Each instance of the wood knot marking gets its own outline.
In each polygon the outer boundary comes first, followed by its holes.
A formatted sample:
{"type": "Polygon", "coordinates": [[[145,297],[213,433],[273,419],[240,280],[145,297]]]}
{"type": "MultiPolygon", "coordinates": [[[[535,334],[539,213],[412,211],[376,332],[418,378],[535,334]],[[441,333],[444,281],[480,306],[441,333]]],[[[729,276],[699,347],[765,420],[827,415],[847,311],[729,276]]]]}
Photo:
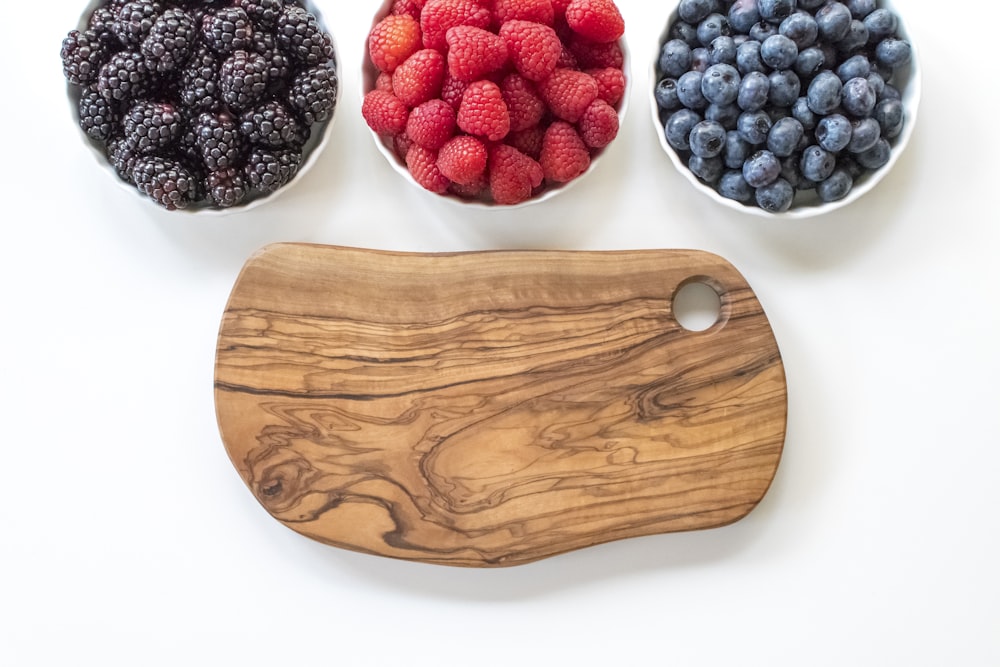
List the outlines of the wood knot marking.
{"type": "Polygon", "coordinates": [[[281,479],[274,479],[261,484],[260,487],[260,494],[264,497],[270,498],[279,495],[283,489],[283,485],[281,479]]]}

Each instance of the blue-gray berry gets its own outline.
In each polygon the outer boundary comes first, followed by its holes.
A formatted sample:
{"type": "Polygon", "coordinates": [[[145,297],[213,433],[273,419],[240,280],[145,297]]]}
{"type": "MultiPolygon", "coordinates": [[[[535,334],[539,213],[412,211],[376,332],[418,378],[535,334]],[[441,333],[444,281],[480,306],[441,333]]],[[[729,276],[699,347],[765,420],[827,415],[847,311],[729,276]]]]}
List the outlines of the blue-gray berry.
{"type": "Polygon", "coordinates": [[[800,51],[811,46],[815,43],[818,36],[818,26],[814,17],[806,11],[800,10],[791,14],[779,24],[779,33],[791,39],[800,51]]]}
{"type": "Polygon", "coordinates": [[[728,104],[736,101],[740,90],[740,84],[741,78],[736,68],[728,64],[720,63],[709,67],[705,72],[701,81],[701,92],[710,103],[719,104],[728,104]]]}
{"type": "Polygon", "coordinates": [[[799,96],[801,88],[801,82],[793,70],[776,70],[770,74],[769,102],[774,106],[786,108],[790,107],[799,96]]]}
{"type": "Polygon", "coordinates": [[[741,169],[744,162],[753,151],[752,145],[744,140],[736,130],[727,131],[725,144],[721,155],[723,159],[725,166],[730,169],[741,169]]]}
{"type": "Polygon", "coordinates": [[[795,11],[796,7],[796,0],[758,0],[757,5],[761,18],[768,22],[777,25],[795,11]]]}
{"type": "Polygon", "coordinates": [[[796,151],[804,135],[804,129],[801,123],[793,117],[785,117],[774,123],[768,135],[767,142],[767,148],[775,155],[779,157],[788,157],[796,151]]]}
{"type": "Polygon", "coordinates": [[[798,48],[795,43],[789,38],[781,34],[777,34],[769,37],[761,43],[760,52],[761,58],[766,65],[773,69],[787,69],[792,67],[795,62],[798,55],[798,48]]]}
{"type": "Polygon", "coordinates": [[[870,115],[876,103],[876,95],[866,78],[858,77],[851,79],[844,83],[841,102],[844,109],[855,117],[861,118],[870,115]]]}
{"type": "Polygon", "coordinates": [[[675,149],[685,151],[689,149],[689,136],[692,128],[702,120],[701,115],[690,109],[685,108],[677,111],[670,116],[665,124],[664,135],[669,145],[675,149]]]}
{"type": "Polygon", "coordinates": [[[682,105],[678,97],[677,90],[677,80],[670,78],[662,78],[657,84],[654,90],[655,99],[659,108],[665,111],[670,111],[678,108],[682,105]]]}
{"type": "Polygon", "coordinates": [[[772,182],[780,176],[781,166],[779,159],[768,150],[759,150],[749,157],[744,163],[742,170],[744,179],[754,188],[759,188],[772,182]]]}
{"type": "Polygon", "coordinates": [[[766,66],[761,58],[760,53],[761,42],[749,38],[737,47],[736,58],[736,67],[743,76],[753,71],[764,73],[766,70],[766,66]]]}
{"type": "Polygon", "coordinates": [[[804,149],[800,162],[800,169],[802,176],[811,181],[818,182],[826,179],[834,170],[836,166],[836,158],[833,154],[823,150],[820,146],[813,144],[804,149]]]}
{"type": "Polygon", "coordinates": [[[787,211],[791,206],[794,200],[795,190],[789,182],[779,176],[773,181],[757,188],[755,192],[755,201],[760,208],[773,213],[779,213],[787,211]]]}
{"type": "Polygon", "coordinates": [[[831,202],[840,200],[847,196],[853,186],[853,179],[847,170],[838,168],[826,179],[816,184],[816,192],[820,199],[825,202],[831,202]]]}
{"type": "Polygon", "coordinates": [[[851,139],[853,129],[850,121],[844,116],[840,114],[831,114],[820,119],[815,130],[815,138],[820,147],[831,153],[838,153],[847,147],[851,139]]]}
{"type": "Polygon", "coordinates": [[[828,42],[838,42],[846,36],[850,28],[852,17],[850,10],[841,2],[830,2],[818,10],[815,15],[820,38],[828,42]]]}
{"type": "Polygon", "coordinates": [[[695,110],[701,110],[708,106],[708,102],[702,93],[701,84],[703,76],[701,72],[692,70],[685,73],[677,80],[677,92],[679,100],[685,107],[695,110]]]}
{"type": "Polygon", "coordinates": [[[833,71],[825,70],[816,75],[808,86],[806,97],[809,108],[818,115],[825,115],[834,111],[841,104],[843,83],[833,71]]]}
{"type": "Polygon", "coordinates": [[[726,131],[722,125],[717,122],[709,120],[703,120],[695,125],[691,130],[688,138],[690,151],[695,155],[704,158],[709,158],[718,156],[724,148],[726,137],[726,131]]]}
{"type": "Polygon", "coordinates": [[[846,148],[848,152],[855,153],[863,152],[874,146],[881,136],[881,129],[878,121],[870,117],[855,121],[852,125],[853,127],[850,140],[846,148]]]}
{"type": "Polygon", "coordinates": [[[720,177],[724,169],[723,161],[721,157],[716,156],[710,157],[701,157],[696,155],[692,155],[689,160],[687,165],[690,171],[701,180],[709,184],[714,184],[720,177]]]}
{"type": "Polygon", "coordinates": [[[698,23],[697,28],[697,34],[699,42],[706,47],[710,45],[714,39],[720,36],[730,34],[730,28],[728,22],[724,16],[718,13],[711,13],[698,23]]]}
{"type": "Polygon", "coordinates": [[[691,48],[687,43],[680,39],[671,39],[664,43],[660,51],[658,62],[659,69],[665,75],[676,79],[689,70],[691,65],[691,48]]]}
{"type": "Polygon", "coordinates": [[[740,108],[746,111],[756,111],[762,109],[767,103],[769,97],[770,83],[769,77],[761,72],[755,71],[747,74],[742,78],[737,99],[737,103],[740,108]]]}
{"type": "Polygon", "coordinates": [[[733,169],[724,172],[719,179],[717,186],[717,190],[720,195],[728,199],[743,202],[748,202],[752,200],[754,195],[754,189],[748,184],[744,178],[741,170],[737,169],[733,169]]]}
{"type": "Polygon", "coordinates": [[[756,145],[764,144],[772,126],[772,121],[768,113],[762,109],[757,111],[748,111],[741,114],[737,121],[737,132],[741,138],[751,144],[756,145]]]}
{"type": "Polygon", "coordinates": [[[748,33],[753,25],[761,20],[757,7],[757,0],[735,0],[728,10],[727,18],[732,30],[744,34],[748,33]]]}

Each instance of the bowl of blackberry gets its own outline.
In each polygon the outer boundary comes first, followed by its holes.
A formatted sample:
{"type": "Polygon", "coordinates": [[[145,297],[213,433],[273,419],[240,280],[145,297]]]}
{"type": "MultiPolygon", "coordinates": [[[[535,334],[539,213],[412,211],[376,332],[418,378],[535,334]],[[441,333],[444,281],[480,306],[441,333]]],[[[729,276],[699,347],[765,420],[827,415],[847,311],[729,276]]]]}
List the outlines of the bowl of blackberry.
{"type": "Polygon", "coordinates": [[[63,38],[60,54],[72,115],[101,165],[110,168],[122,185],[168,210],[204,214],[249,210],[287,190],[316,160],[327,140],[340,94],[335,44],[313,2],[292,0],[94,0],[85,7],[77,26],[63,38]]]}
{"type": "Polygon", "coordinates": [[[886,0],[679,0],[671,12],[651,67],[651,109],[662,147],[674,165],[695,188],[727,208],[770,218],[806,218],[824,214],[849,204],[872,190],[896,163],[911,138],[921,93],[917,52],[894,5],[886,0]]]}
{"type": "Polygon", "coordinates": [[[627,108],[630,80],[624,21],[614,0],[384,0],[365,39],[362,72],[362,115],[381,154],[403,180],[446,201],[476,208],[511,208],[539,203],[565,192],[592,171],[617,134],[627,108]]]}

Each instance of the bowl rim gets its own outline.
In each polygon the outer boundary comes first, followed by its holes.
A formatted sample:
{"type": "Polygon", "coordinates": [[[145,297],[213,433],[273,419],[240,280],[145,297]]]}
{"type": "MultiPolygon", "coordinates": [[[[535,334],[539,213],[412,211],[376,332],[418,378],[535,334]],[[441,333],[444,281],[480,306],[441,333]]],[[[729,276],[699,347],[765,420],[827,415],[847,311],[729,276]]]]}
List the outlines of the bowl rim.
{"type": "Polygon", "coordinates": [[[844,198],[831,202],[808,203],[784,212],[770,212],[759,207],[723,197],[713,188],[700,181],[666,140],[655,96],[655,89],[658,82],[657,71],[659,53],[671,27],[677,19],[680,0],[674,0],[664,28],[659,34],[652,60],[648,68],[648,106],[660,145],[674,166],[693,188],[725,208],[755,217],[776,220],[799,220],[819,217],[848,206],[873,190],[895,166],[909,144],[917,121],[919,104],[922,93],[922,77],[918,47],[906,25],[903,17],[891,0],[877,0],[877,7],[889,9],[895,13],[898,21],[897,33],[908,41],[911,47],[911,60],[905,67],[904,86],[900,89],[906,120],[900,133],[890,141],[891,150],[888,162],[875,171],[866,173],[844,198]]]}
{"type": "MultiPolygon", "coordinates": [[[[277,190],[256,196],[240,204],[230,207],[217,207],[205,204],[171,210],[167,210],[143,194],[132,184],[122,179],[109,161],[102,144],[86,135],[79,123],[79,102],[82,96],[82,87],[64,80],[72,119],[83,142],[100,167],[109,172],[117,186],[162,211],[172,214],[192,216],[222,217],[253,210],[276,200],[280,195],[284,194],[300,181],[300,177],[312,168],[329,142],[334,122],[337,118],[342,95],[343,83],[340,73],[340,59],[335,36],[324,20],[323,14],[314,0],[299,0],[304,7],[315,16],[320,25],[330,37],[337,80],[333,115],[326,121],[312,125],[321,127],[320,132],[312,132],[303,146],[302,153],[303,158],[294,176],[277,190]]],[[[77,22],[76,29],[85,30],[93,11],[106,4],[107,0],[88,0],[77,22]]]]}

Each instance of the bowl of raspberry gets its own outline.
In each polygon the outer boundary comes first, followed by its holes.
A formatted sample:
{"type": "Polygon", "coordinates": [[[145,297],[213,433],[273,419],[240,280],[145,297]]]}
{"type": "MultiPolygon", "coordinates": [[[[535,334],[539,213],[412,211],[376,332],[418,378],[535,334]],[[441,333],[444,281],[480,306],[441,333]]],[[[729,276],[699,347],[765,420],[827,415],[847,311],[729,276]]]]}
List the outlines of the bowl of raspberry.
{"type": "Polygon", "coordinates": [[[454,203],[486,208],[519,206],[544,201],[562,192],[593,171],[599,158],[615,139],[627,108],[630,79],[624,20],[613,0],[386,0],[375,16],[365,44],[362,77],[362,114],[378,149],[407,182],[454,203]]]}
{"type": "Polygon", "coordinates": [[[726,208],[769,218],[806,218],[825,214],[850,204],[875,188],[900,158],[912,135],[919,105],[921,82],[916,49],[897,10],[889,0],[681,0],[674,5],[650,68],[650,107],[662,148],[683,176],[698,190],[726,208]]]}
{"type": "Polygon", "coordinates": [[[72,114],[99,163],[113,172],[121,184],[167,210],[198,214],[244,211],[268,202],[289,189],[314,163],[328,139],[340,93],[335,44],[315,4],[307,0],[234,0],[230,2],[164,2],[160,0],[92,0],[83,11],[78,25],[65,36],[60,53],[72,114]]]}

